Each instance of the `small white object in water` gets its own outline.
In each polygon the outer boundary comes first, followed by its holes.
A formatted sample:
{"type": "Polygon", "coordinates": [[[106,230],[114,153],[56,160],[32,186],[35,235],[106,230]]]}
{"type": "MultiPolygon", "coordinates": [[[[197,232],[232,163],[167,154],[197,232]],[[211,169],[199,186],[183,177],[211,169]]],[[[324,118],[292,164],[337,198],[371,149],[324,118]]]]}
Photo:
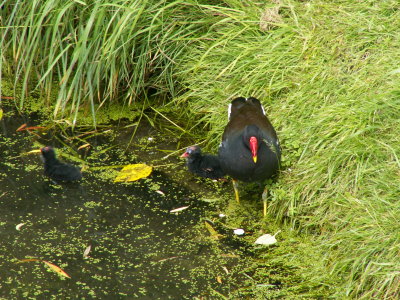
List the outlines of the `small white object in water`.
{"type": "Polygon", "coordinates": [[[188,208],[190,206],[184,206],[182,207],[171,210],[170,209],[170,213],[174,213],[182,211],[188,208]]]}
{"type": "Polygon", "coordinates": [[[219,217],[222,218],[226,217],[226,215],[222,213],[221,214],[220,212],[219,217]]]}
{"type": "Polygon", "coordinates": [[[152,137],[148,137],[148,141],[153,141],[155,139],[152,137]]]}
{"type": "Polygon", "coordinates": [[[234,234],[238,235],[242,235],[246,232],[244,230],[239,228],[240,229],[234,229],[234,234]]]}
{"type": "Polygon", "coordinates": [[[155,192],[161,195],[165,196],[165,193],[160,190],[158,190],[155,192]]]}
{"type": "Polygon", "coordinates": [[[21,230],[21,228],[24,224],[25,226],[25,223],[21,223],[17,225],[16,226],[16,230],[19,230],[17,231],[21,230]]]}
{"type": "Polygon", "coordinates": [[[271,245],[276,243],[277,241],[275,237],[280,231],[279,229],[279,231],[274,234],[275,235],[265,234],[263,235],[256,239],[255,244],[264,245],[271,245]]]}
{"type": "Polygon", "coordinates": [[[91,245],[89,245],[85,250],[83,254],[84,259],[85,258],[89,257],[89,254],[91,250],[91,245]]]}

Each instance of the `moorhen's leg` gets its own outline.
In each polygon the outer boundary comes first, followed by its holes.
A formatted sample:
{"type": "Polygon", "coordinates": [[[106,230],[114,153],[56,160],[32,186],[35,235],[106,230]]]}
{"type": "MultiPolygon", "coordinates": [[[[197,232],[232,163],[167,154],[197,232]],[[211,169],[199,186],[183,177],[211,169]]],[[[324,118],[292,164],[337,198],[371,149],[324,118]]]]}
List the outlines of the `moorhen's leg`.
{"type": "Polygon", "coordinates": [[[234,179],[232,179],[233,186],[235,194],[236,201],[239,203],[240,202],[239,199],[238,182],[238,181],[234,179]]]}
{"type": "Polygon", "coordinates": [[[262,194],[263,206],[263,216],[266,217],[267,213],[267,202],[268,192],[268,188],[266,185],[262,194]]]}

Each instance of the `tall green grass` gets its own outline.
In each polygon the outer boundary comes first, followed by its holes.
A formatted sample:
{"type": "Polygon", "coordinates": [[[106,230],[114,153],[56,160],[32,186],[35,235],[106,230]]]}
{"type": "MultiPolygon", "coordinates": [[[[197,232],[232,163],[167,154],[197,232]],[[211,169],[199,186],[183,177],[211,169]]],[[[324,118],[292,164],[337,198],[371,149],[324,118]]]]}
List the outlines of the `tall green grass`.
{"type": "Polygon", "coordinates": [[[18,106],[22,108],[28,92],[35,89],[41,91],[47,98],[46,104],[54,107],[54,119],[72,115],[74,125],[83,106],[92,111],[92,116],[96,117],[96,111],[109,101],[123,101],[129,104],[142,98],[152,89],[159,93],[173,93],[174,89],[172,70],[176,57],[180,56],[190,42],[192,36],[202,29],[202,25],[192,21],[192,17],[202,13],[194,2],[153,0],[122,1],[61,1],[47,0],[26,2],[14,1],[6,1],[1,12],[1,36],[3,53],[0,68],[3,72],[8,71],[15,79],[15,87],[22,87],[17,90],[18,106]],[[51,91],[57,89],[57,96],[54,102],[51,91]]]}
{"type": "Polygon", "coordinates": [[[188,128],[206,127],[208,148],[216,151],[223,128],[227,120],[226,109],[231,98],[237,96],[255,96],[261,99],[279,135],[283,149],[283,171],[271,190],[270,213],[283,222],[309,233],[320,244],[323,260],[316,260],[314,269],[304,270],[307,276],[324,285],[324,277],[341,278],[341,285],[331,287],[336,298],[397,299],[400,293],[400,242],[400,228],[398,218],[400,214],[400,137],[400,67],[400,8],[397,1],[355,1],[351,0],[315,1],[241,1],[237,0],[211,1],[48,1],[9,4],[2,13],[2,69],[15,74],[16,82],[23,86],[19,105],[23,105],[27,88],[38,87],[49,95],[51,90],[58,86],[58,95],[54,104],[48,97],[48,104],[53,105],[56,118],[71,113],[77,121],[77,114],[85,105],[94,113],[108,101],[119,99],[128,103],[138,100],[151,89],[162,95],[172,95],[168,105],[184,115],[186,120],[175,120],[180,124],[186,123],[188,128]]]}
{"type": "Polygon", "coordinates": [[[400,139],[398,133],[400,129],[399,64],[400,14],[398,3],[391,1],[280,1],[276,4],[241,6],[235,1],[225,1],[229,8],[208,8],[226,17],[210,27],[207,40],[203,38],[184,61],[180,81],[186,85],[179,99],[188,102],[193,112],[199,112],[199,120],[211,124],[209,139],[215,150],[220,139],[221,129],[226,121],[225,111],[230,98],[241,95],[261,97],[269,116],[278,131],[283,147],[283,170],[279,180],[272,190],[270,213],[280,219],[311,233],[317,234],[324,260],[315,262],[315,267],[307,273],[317,282],[323,282],[323,276],[340,278],[344,284],[334,287],[336,297],[356,297],[368,299],[397,299],[400,294],[400,262],[398,258],[400,233],[398,218],[400,211],[400,139]],[[278,4],[281,18],[267,31],[260,29],[260,18],[265,11],[278,4]]]}

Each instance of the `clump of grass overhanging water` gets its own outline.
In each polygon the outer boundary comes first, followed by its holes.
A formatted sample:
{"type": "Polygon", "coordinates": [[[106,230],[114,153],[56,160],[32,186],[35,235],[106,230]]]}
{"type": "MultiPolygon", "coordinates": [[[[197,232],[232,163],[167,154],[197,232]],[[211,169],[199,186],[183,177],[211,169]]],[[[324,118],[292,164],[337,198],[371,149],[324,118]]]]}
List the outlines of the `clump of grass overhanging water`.
{"type": "Polygon", "coordinates": [[[194,1],[164,1],[160,0],[118,1],[61,1],[48,0],[26,2],[12,1],[0,2],[4,8],[0,10],[1,48],[0,72],[6,72],[15,78],[16,95],[18,99],[17,105],[22,108],[28,92],[37,89],[47,98],[47,105],[54,107],[54,118],[73,117],[73,124],[77,121],[78,112],[84,110],[91,111],[94,118],[97,110],[109,101],[122,100],[129,105],[144,95],[151,89],[161,94],[175,92],[171,73],[175,57],[180,56],[190,42],[193,35],[198,35],[203,26],[193,21],[203,14],[194,1]],[[54,89],[57,94],[54,100],[54,89]]]}
{"type": "Polygon", "coordinates": [[[400,13],[397,3],[388,1],[274,1],[261,5],[226,0],[227,7],[209,7],[209,14],[224,16],[214,23],[207,34],[181,63],[179,80],[185,88],[179,99],[189,105],[193,112],[198,112],[200,122],[206,122],[211,128],[208,139],[216,150],[226,118],[225,109],[233,96],[255,96],[261,98],[273,123],[277,128],[283,147],[283,171],[273,189],[269,213],[317,236],[321,248],[322,258],[316,258],[315,267],[309,271],[309,276],[322,283],[324,276],[338,278],[343,284],[332,287],[337,297],[349,297],[395,299],[400,295],[400,262],[398,258],[400,233],[398,217],[400,210],[400,139],[398,133],[400,129],[400,81],[399,61],[400,13]],[[264,26],[267,13],[269,26],[264,26]]]}

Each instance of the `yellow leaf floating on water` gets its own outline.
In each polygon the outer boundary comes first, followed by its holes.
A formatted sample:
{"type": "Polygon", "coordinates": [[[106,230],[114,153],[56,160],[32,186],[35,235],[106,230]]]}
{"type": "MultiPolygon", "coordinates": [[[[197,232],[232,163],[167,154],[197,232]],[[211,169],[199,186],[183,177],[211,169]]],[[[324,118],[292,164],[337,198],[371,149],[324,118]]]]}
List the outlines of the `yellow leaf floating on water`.
{"type": "Polygon", "coordinates": [[[114,182],[128,182],[135,181],[139,179],[147,177],[151,174],[152,170],[152,167],[145,164],[132,164],[126,166],[120,171],[118,175],[115,179],[114,182]]]}
{"type": "Polygon", "coordinates": [[[0,120],[2,120],[3,115],[3,111],[0,107],[0,120]]]}
{"type": "Polygon", "coordinates": [[[19,261],[20,263],[27,262],[37,261],[42,262],[49,266],[51,270],[52,270],[61,275],[68,278],[71,278],[66,272],[56,265],[44,260],[36,259],[23,259],[19,261]]]}

